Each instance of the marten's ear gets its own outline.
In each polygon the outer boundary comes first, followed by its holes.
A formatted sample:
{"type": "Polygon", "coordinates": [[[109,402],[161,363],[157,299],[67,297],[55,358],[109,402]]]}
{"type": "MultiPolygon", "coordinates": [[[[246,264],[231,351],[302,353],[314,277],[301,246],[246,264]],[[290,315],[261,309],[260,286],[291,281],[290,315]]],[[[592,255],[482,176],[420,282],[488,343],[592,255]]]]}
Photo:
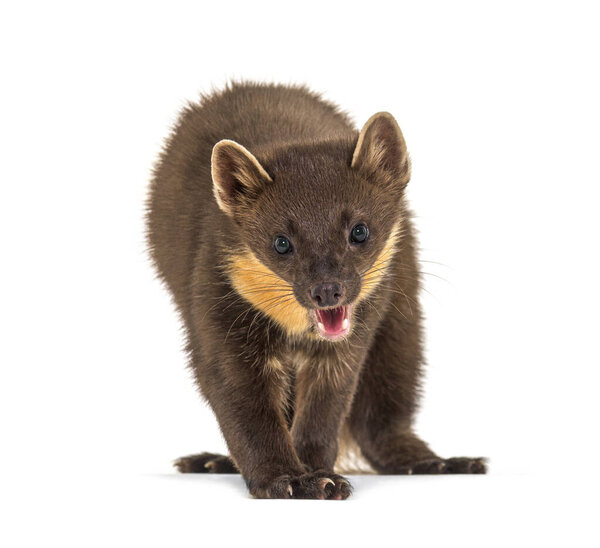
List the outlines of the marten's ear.
{"type": "Polygon", "coordinates": [[[379,112],[370,117],[362,129],[359,136],[352,160],[351,167],[369,174],[373,174],[381,170],[386,171],[403,182],[407,183],[410,175],[410,164],[405,141],[399,126],[393,116],[386,112],[379,112]]]}
{"type": "Polygon", "coordinates": [[[259,194],[264,184],[272,182],[271,178],[258,161],[246,148],[231,140],[221,140],[213,148],[211,162],[211,168],[214,194],[218,204],[222,211],[233,217],[237,207],[248,203],[251,199],[259,194]]]}

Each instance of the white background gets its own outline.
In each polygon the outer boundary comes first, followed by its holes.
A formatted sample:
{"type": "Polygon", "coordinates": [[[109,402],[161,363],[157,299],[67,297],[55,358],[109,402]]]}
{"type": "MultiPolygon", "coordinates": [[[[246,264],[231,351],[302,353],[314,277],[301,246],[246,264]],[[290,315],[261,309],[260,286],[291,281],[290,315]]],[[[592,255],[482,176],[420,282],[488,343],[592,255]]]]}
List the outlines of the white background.
{"type": "Polygon", "coordinates": [[[592,2],[371,2],[72,2],[5,2],[0,9],[1,93],[0,110],[1,365],[0,376],[3,546],[192,546],[214,542],[272,546],[359,542],[412,546],[531,546],[555,541],[562,545],[597,546],[598,434],[598,289],[599,123],[598,19],[592,2]],[[375,111],[388,110],[398,118],[413,157],[414,174],[409,191],[421,238],[425,288],[428,369],[418,431],[441,455],[489,456],[489,477],[358,477],[354,497],[344,503],[251,500],[239,477],[175,476],[170,461],[189,452],[225,450],[215,419],[195,391],[185,366],[180,327],[168,296],[155,279],[144,253],[143,204],[153,161],[181,106],[231,78],[306,83],[351,113],[359,127],[375,111]]]}

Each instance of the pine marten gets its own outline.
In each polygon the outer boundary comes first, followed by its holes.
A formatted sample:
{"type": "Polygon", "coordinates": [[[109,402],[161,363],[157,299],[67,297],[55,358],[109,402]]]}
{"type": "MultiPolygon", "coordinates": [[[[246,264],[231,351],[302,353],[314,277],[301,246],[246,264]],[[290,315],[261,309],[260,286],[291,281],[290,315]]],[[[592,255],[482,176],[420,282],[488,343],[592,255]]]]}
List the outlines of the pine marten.
{"type": "Polygon", "coordinates": [[[352,487],[335,466],[343,439],[350,439],[374,472],[382,474],[425,474],[486,473],[484,458],[440,458],[411,429],[418,398],[423,359],[419,280],[415,237],[404,191],[410,178],[410,162],[403,134],[393,116],[383,111],[372,116],[358,133],[346,114],[305,87],[246,83],[234,83],[185,107],[156,164],[147,205],[148,242],[151,256],[161,279],[170,290],[185,327],[190,364],[199,388],[215,413],[231,456],[204,453],[181,458],[174,464],[183,473],[241,473],[252,496],[262,498],[346,499],[352,487]]]}

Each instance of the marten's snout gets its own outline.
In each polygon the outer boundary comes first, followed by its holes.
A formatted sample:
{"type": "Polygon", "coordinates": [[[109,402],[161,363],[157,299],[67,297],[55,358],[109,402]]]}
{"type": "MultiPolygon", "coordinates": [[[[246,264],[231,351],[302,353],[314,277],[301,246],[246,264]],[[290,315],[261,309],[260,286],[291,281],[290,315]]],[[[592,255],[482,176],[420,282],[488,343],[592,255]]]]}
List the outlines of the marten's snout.
{"type": "Polygon", "coordinates": [[[344,286],[337,282],[325,282],[314,285],[310,290],[309,293],[312,300],[318,307],[333,307],[338,306],[347,291],[344,286]]]}

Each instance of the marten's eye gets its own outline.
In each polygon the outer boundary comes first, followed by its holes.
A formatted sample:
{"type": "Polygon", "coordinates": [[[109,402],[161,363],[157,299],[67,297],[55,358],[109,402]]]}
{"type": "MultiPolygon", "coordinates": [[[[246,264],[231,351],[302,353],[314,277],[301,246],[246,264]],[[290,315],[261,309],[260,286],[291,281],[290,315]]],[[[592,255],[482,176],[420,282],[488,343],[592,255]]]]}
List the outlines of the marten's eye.
{"type": "Polygon", "coordinates": [[[363,224],[356,224],[352,229],[350,235],[350,242],[358,244],[363,243],[367,240],[369,236],[369,232],[367,226],[363,224]]]}
{"type": "Polygon", "coordinates": [[[285,254],[290,252],[292,248],[291,243],[287,237],[283,236],[277,236],[274,241],[274,247],[278,254],[285,254]]]}

